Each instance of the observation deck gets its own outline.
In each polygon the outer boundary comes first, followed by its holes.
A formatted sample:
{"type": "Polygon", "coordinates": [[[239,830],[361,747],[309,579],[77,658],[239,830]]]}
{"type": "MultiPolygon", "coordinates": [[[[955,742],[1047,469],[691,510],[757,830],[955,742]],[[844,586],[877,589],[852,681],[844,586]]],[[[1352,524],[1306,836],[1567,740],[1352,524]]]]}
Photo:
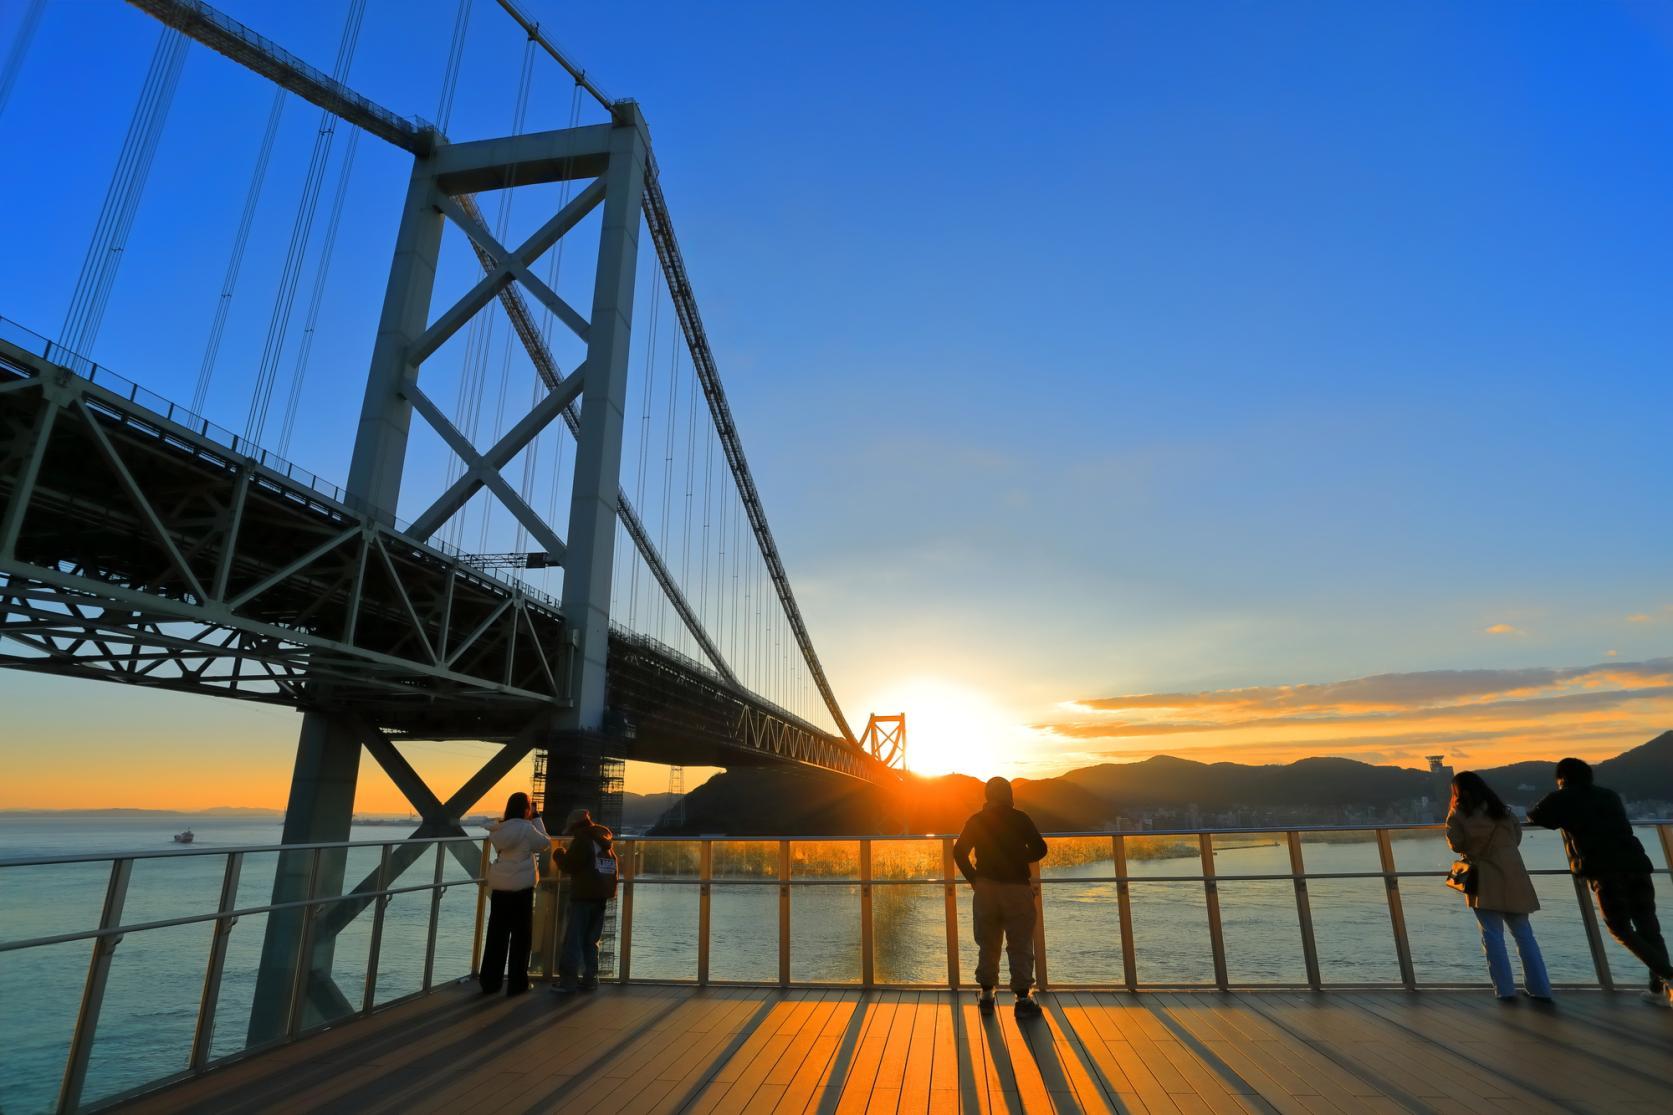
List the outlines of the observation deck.
{"type": "MultiPolygon", "coordinates": [[[[0,1064],[0,1107],[7,1111],[592,1111],[1058,1111],[1223,1112],[1665,1111],[1673,1090],[1673,1013],[1637,1001],[1644,970],[1600,931],[1588,896],[1565,871],[1554,834],[1531,830],[1522,847],[1543,905],[1534,922],[1556,992],[1555,1006],[1493,999],[1473,918],[1441,881],[1451,857],[1435,824],[1281,829],[1046,834],[1051,851],[1036,873],[1036,969],[1045,1017],[1018,1022],[1004,994],[995,1016],[978,1013],[970,985],[970,892],[953,868],[950,837],[622,838],[619,913],[598,992],[559,998],[545,986],[567,903],[563,886],[544,881],[538,894],[529,995],[481,997],[472,978],[482,943],[486,888],[466,864],[487,855],[474,837],[0,859],[0,893],[14,896],[0,925],[0,993],[10,1005],[7,1056],[0,1064]],[[275,1031],[259,1029],[254,970],[266,919],[300,907],[303,941],[275,1031]],[[281,855],[311,858],[310,879],[332,858],[373,886],[270,903],[268,871],[281,855]],[[387,866],[408,845],[433,866],[429,880],[397,884],[387,866]],[[328,950],[308,946],[333,921],[346,922],[328,950]]],[[[1666,903],[1673,823],[1638,825],[1666,903]]]]}

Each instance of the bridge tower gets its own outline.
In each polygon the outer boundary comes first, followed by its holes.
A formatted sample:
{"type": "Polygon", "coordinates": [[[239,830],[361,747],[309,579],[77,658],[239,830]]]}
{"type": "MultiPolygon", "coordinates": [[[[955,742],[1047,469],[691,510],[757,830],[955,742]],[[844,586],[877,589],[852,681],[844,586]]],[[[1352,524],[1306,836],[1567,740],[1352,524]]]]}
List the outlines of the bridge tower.
{"type": "MultiPolygon", "coordinates": [[[[564,569],[562,600],[568,642],[558,660],[567,674],[568,705],[537,716],[450,803],[477,799],[535,747],[546,751],[541,805],[555,824],[576,804],[596,809],[619,797],[621,761],[610,755],[605,720],[610,601],[630,335],[648,147],[645,123],[634,101],[616,102],[610,123],[455,144],[436,138],[432,152],[416,156],[403,208],[351,459],[347,501],[384,525],[393,525],[415,409],[465,465],[461,479],[415,521],[409,533],[427,538],[479,490],[487,487],[564,569]],[[486,453],[479,453],[419,386],[422,362],[513,282],[534,295],[586,342],[586,359],[486,453]],[[560,537],[500,476],[499,468],[577,400],[580,404],[567,536],[560,537]],[[499,244],[481,220],[472,198],[477,191],[593,179],[515,251],[499,244]],[[590,316],[584,319],[529,269],[593,208],[603,205],[590,316]],[[467,234],[488,273],[467,294],[433,321],[430,312],[443,231],[449,220],[467,234]]],[[[383,737],[350,710],[326,706],[304,712],[283,833],[284,843],[310,844],[348,840],[362,745],[369,747],[425,816],[419,836],[458,833],[457,824],[383,737]]],[[[330,979],[334,933],[303,933],[300,913],[269,918],[250,1029],[251,1040],[271,1040],[301,1006],[306,1023],[352,1009],[330,979]],[[297,949],[313,950],[306,965],[297,966],[297,949]],[[292,986],[299,969],[308,987],[292,986]]],[[[343,854],[284,855],[273,886],[275,904],[344,892],[343,854]]]]}

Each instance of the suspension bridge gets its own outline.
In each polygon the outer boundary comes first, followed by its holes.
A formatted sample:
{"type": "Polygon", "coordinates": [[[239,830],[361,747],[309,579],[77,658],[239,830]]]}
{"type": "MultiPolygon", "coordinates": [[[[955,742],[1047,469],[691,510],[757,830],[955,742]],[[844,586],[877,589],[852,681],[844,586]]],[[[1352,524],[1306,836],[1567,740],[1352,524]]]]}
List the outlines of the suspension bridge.
{"type": "MultiPolygon", "coordinates": [[[[513,0],[457,8],[433,122],[398,114],[352,88],[366,0],[349,0],[330,73],[310,65],[275,40],[195,0],[134,0],[154,47],[62,325],[0,319],[0,658],[10,668],[283,705],[303,714],[283,836],[287,845],[346,840],[362,753],[370,754],[423,818],[413,837],[458,836],[462,813],[531,755],[547,813],[601,803],[628,759],[683,765],[784,764],[874,782],[897,779],[904,760],[904,721],[875,715],[856,736],[817,654],[745,454],[674,229],[644,115],[635,101],[610,98],[513,0]],[[201,235],[224,237],[225,269],[198,337],[181,336],[177,365],[197,369],[184,404],[122,375],[122,352],[100,337],[115,288],[147,281],[130,244],[190,51],[207,53],[226,75],[256,75],[274,88],[266,115],[227,122],[206,160],[255,144],[237,220],[201,235]],[[411,158],[404,192],[384,197],[390,265],[367,368],[319,367],[320,316],[341,296],[330,280],[363,138],[411,158]],[[509,130],[475,139],[448,134],[473,23],[487,15],[513,26],[524,46],[509,130]],[[228,353],[241,320],[262,331],[248,248],[284,177],[277,138],[300,101],[319,116],[274,280],[259,357],[245,364],[228,353]],[[399,744],[440,739],[493,744],[479,770],[459,787],[428,787],[399,744]],[[343,482],[324,479],[289,459],[354,394],[362,395],[343,482]],[[567,119],[546,131],[531,126],[531,83],[554,65],[569,84],[567,119]]],[[[337,902],[317,923],[280,910],[270,919],[253,1032],[281,1024],[299,955],[307,957],[310,1018],[346,1010],[328,975],[334,937],[376,899],[337,902]]],[[[345,879],[340,858],[280,857],[273,903],[384,890],[421,855],[417,845],[366,880],[345,879]]],[[[39,0],[28,6],[0,82],[3,115],[43,13],[39,0]]],[[[105,152],[91,151],[70,174],[99,175],[105,152]]]]}

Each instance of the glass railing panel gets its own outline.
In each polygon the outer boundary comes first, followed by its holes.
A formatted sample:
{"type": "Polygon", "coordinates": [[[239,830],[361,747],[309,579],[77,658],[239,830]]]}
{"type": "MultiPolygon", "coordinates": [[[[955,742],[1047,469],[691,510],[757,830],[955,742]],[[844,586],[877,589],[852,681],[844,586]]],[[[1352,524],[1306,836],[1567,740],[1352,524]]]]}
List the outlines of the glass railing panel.
{"type": "Polygon", "coordinates": [[[635,878],[649,880],[697,879],[699,875],[702,841],[634,841],[636,859],[635,878]]]}
{"type": "MultiPolygon", "coordinates": [[[[1213,984],[1214,972],[1205,891],[1201,881],[1195,882],[1135,882],[1130,886],[1136,966],[1140,984],[1213,984]]],[[[1168,874],[1197,874],[1201,861],[1166,860],[1173,868],[1168,874]]]]}
{"type": "Polygon", "coordinates": [[[1257,875],[1290,875],[1292,870],[1287,837],[1284,832],[1214,834],[1211,839],[1215,874],[1221,878],[1257,875]]]}
{"type": "MultiPolygon", "coordinates": [[[[887,984],[921,984],[946,986],[946,922],[943,884],[907,883],[874,885],[872,889],[872,914],[875,981],[887,984]]],[[[896,861],[898,871],[921,870],[920,861],[903,856],[896,861]]]]}
{"type": "MultiPolygon", "coordinates": [[[[221,855],[177,855],[134,860],[121,924],[130,925],[213,912],[218,908],[227,859],[221,855]]],[[[82,927],[97,926],[99,916],[96,912],[82,927]]]]}
{"type": "MultiPolygon", "coordinates": [[[[711,888],[709,959],[709,976],[714,981],[776,982],[778,977],[779,910],[777,884],[761,885],[715,883],[711,888]]],[[[729,864],[733,871],[751,870],[756,864],[752,858],[729,864]]],[[[772,875],[777,876],[777,842],[769,847],[773,854],[772,875]]]]}
{"type": "MultiPolygon", "coordinates": [[[[0,910],[5,912],[0,925],[0,940],[23,940],[86,931],[98,927],[111,873],[110,860],[92,862],[0,868],[0,910]]],[[[20,856],[29,853],[8,848],[7,854],[20,856]]]]}
{"type": "Polygon", "coordinates": [[[1116,883],[1109,881],[1115,874],[1113,843],[1109,836],[1054,838],[1048,841],[1048,855],[1041,865],[1041,892],[1049,977],[1054,984],[1113,985],[1123,981],[1116,883]]]}
{"type": "MultiPolygon", "coordinates": [[[[636,882],[634,889],[632,948],[632,972],[635,979],[691,981],[697,978],[697,941],[699,924],[699,888],[695,885],[676,883],[636,882]]],[[[647,844],[646,853],[660,845],[647,844]]]]}
{"type": "Polygon", "coordinates": [[[859,841],[793,840],[791,844],[791,874],[793,879],[859,880],[859,841]]]}
{"type": "MultiPolygon", "coordinates": [[[[862,972],[860,917],[860,889],[857,884],[792,886],[790,899],[791,921],[790,969],[792,982],[833,983],[859,983],[862,972]]],[[[852,868],[857,872],[857,847],[852,868]]],[[[793,879],[796,868],[793,861],[793,879]]]]}
{"type": "Polygon", "coordinates": [[[113,954],[100,1018],[91,1049],[82,1103],[88,1106],[148,1082],[187,1070],[212,928],[206,923],[164,928],[126,935],[113,954]]]}
{"type": "Polygon", "coordinates": [[[1289,880],[1253,880],[1222,876],[1217,883],[1228,978],[1233,987],[1275,983],[1295,985],[1306,984],[1307,974],[1294,886],[1289,880]]]}
{"type": "MultiPolygon", "coordinates": [[[[242,917],[230,932],[217,1002],[209,1057],[213,1060],[233,1055],[246,1048],[257,977],[269,914],[255,914],[242,917]]],[[[267,877],[271,887],[271,873],[267,877]]]]}
{"type": "Polygon", "coordinates": [[[943,845],[940,839],[877,839],[872,841],[872,880],[901,880],[940,881],[944,880],[943,863],[943,845]]]}
{"type": "MultiPolygon", "coordinates": [[[[312,1010],[305,1024],[310,1026],[325,1022],[335,1022],[362,1009],[366,976],[369,962],[375,907],[369,903],[332,937],[326,940],[323,930],[324,920],[339,915],[336,908],[340,903],[325,903],[318,907],[316,940],[315,963],[310,967],[308,997],[312,1010]]],[[[419,870],[416,866],[409,874],[410,879],[419,870]]],[[[427,909],[427,896],[416,896],[423,899],[427,909]]]]}
{"type": "MultiPolygon", "coordinates": [[[[52,1111],[63,1074],[91,955],[90,942],[83,941],[0,953],[0,1007],[18,1019],[20,1004],[28,1004],[25,1025],[8,1026],[4,1055],[0,1057],[0,1111],[25,1114],[52,1111]]],[[[12,923],[18,908],[7,906],[7,936],[20,935],[12,923]]],[[[25,869],[10,868],[0,871],[0,877],[25,869]]]]}
{"type": "MultiPolygon", "coordinates": [[[[380,1005],[421,991],[430,904],[428,892],[417,891],[390,896],[384,915],[374,1005],[380,1005]]],[[[369,906],[360,916],[369,919],[374,915],[369,906]]]]}
{"type": "MultiPolygon", "coordinates": [[[[1532,916],[1533,928],[1551,980],[1556,983],[1596,984],[1597,977],[1572,877],[1565,872],[1560,875],[1534,875],[1534,884],[1542,908],[1532,916]]],[[[1633,960],[1634,967],[1623,969],[1610,953],[1610,969],[1619,987],[1635,987],[1644,968],[1633,960]]],[[[1479,981],[1487,981],[1486,967],[1477,936],[1473,943],[1479,981]]],[[[1513,945],[1509,945],[1515,969],[1520,973],[1513,945]]],[[[1588,889],[1585,900],[1595,908],[1595,902],[1588,889]]],[[[1599,918],[1599,933],[1608,938],[1599,918]]]]}
{"type": "Polygon", "coordinates": [[[438,985],[466,976],[474,966],[472,953],[476,923],[477,887],[470,882],[456,882],[443,892],[438,920],[437,939],[434,963],[434,985],[438,985]]]}
{"type": "Polygon", "coordinates": [[[1457,857],[1447,845],[1444,830],[1434,829],[1390,840],[1397,868],[1401,872],[1437,872],[1435,876],[1407,876],[1399,882],[1416,978],[1422,984],[1480,983],[1486,978],[1477,924],[1463,895],[1445,885],[1444,874],[1457,857]]]}
{"type": "Polygon", "coordinates": [[[777,879],[779,872],[780,846],[779,841],[713,841],[711,877],[715,879],[777,879]]]}
{"type": "MultiPolygon", "coordinates": [[[[1323,983],[1399,983],[1400,973],[1383,879],[1379,877],[1356,879],[1314,879],[1309,882],[1309,899],[1323,983]]],[[[1307,849],[1309,871],[1315,871],[1313,849],[1307,849]]]]}

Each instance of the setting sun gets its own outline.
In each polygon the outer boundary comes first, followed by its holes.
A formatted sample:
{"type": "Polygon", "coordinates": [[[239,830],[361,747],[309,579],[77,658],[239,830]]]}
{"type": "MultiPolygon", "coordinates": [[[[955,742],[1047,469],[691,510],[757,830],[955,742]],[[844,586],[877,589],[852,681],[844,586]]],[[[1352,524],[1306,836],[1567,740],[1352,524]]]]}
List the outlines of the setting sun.
{"type": "Polygon", "coordinates": [[[887,689],[870,706],[880,712],[902,711],[906,714],[908,738],[905,764],[916,773],[933,775],[957,772],[985,777],[994,773],[1010,774],[1018,758],[1013,739],[1020,730],[1015,716],[1009,714],[979,690],[939,679],[913,677],[887,689]]]}

